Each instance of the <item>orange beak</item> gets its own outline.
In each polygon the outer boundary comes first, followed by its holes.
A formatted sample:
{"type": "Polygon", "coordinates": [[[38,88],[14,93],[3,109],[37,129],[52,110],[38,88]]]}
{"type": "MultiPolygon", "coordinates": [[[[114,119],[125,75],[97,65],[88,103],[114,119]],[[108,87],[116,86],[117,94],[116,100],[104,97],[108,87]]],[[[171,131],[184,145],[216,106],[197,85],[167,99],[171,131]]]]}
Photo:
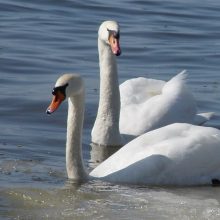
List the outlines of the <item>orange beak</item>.
{"type": "Polygon", "coordinates": [[[119,43],[119,39],[114,37],[114,36],[112,33],[109,37],[109,42],[111,47],[112,53],[116,55],[117,56],[119,56],[121,53],[120,45],[119,43]]]}
{"type": "Polygon", "coordinates": [[[47,109],[46,113],[48,114],[52,114],[53,112],[57,110],[60,105],[65,99],[64,93],[63,95],[59,90],[54,96],[51,103],[47,109]]]}

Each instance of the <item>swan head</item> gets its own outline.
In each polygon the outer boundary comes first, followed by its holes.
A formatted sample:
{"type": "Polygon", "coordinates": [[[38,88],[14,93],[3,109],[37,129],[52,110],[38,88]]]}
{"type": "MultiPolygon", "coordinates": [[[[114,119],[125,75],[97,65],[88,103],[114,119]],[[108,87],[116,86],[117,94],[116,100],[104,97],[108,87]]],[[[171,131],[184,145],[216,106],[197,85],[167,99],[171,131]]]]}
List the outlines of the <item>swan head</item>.
{"type": "Polygon", "coordinates": [[[50,114],[57,110],[61,103],[67,98],[73,97],[77,95],[82,93],[84,89],[84,84],[82,79],[80,75],[76,74],[65,74],[61,76],[60,76],[56,82],[56,83],[52,91],[53,97],[51,104],[49,106],[46,111],[47,114],[50,114]]]}
{"type": "Polygon", "coordinates": [[[114,55],[118,56],[121,54],[120,43],[119,45],[120,35],[120,29],[118,23],[115,21],[105,21],[100,25],[99,29],[98,34],[99,39],[105,43],[110,46],[111,50],[114,55]]]}

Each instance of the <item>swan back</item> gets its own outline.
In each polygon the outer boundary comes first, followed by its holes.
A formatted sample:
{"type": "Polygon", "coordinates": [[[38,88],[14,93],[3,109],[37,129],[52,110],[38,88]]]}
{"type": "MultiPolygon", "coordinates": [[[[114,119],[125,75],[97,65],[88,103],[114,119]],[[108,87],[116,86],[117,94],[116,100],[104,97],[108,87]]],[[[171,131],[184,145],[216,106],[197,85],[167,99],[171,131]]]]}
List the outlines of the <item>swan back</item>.
{"type": "MultiPolygon", "coordinates": [[[[121,94],[121,100],[123,108],[121,108],[120,121],[120,132],[126,134],[134,135],[137,136],[149,131],[172,123],[179,122],[185,122],[189,123],[193,122],[196,112],[196,105],[195,100],[192,94],[185,84],[186,80],[186,75],[184,71],[175,76],[170,81],[166,82],[149,79],[142,80],[142,87],[146,86],[148,89],[142,90],[138,93],[133,86],[135,80],[139,84],[139,79],[133,79],[132,78],[133,82],[127,81],[127,88],[132,87],[135,91],[133,96],[131,92],[129,98],[125,92],[125,88],[122,87],[121,94]],[[153,89],[151,90],[149,84],[152,84],[153,89]],[[128,118],[130,119],[128,124],[128,118]]],[[[133,89],[128,89],[131,91],[133,89]]]]}
{"type": "Polygon", "coordinates": [[[167,185],[186,185],[211,184],[212,179],[220,177],[220,163],[219,159],[220,149],[220,132],[218,129],[207,127],[202,127],[189,124],[179,123],[181,124],[175,123],[152,131],[140,136],[127,144],[91,172],[90,175],[110,181],[114,182],[140,184],[167,185]]]}

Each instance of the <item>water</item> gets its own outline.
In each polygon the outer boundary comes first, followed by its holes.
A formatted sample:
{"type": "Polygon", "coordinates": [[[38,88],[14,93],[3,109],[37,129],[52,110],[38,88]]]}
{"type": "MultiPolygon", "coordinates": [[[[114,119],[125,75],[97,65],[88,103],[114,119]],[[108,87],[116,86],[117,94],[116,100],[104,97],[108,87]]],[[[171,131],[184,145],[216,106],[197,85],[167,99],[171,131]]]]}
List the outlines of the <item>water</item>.
{"type": "Polygon", "coordinates": [[[184,187],[180,188],[170,187],[124,186],[95,181],[84,183],[80,185],[67,180],[65,168],[65,160],[66,104],[54,115],[50,118],[44,113],[51,99],[51,90],[57,77],[64,72],[79,72],[84,76],[86,83],[86,113],[83,146],[84,159],[89,168],[96,165],[90,161],[90,133],[96,114],[98,99],[99,75],[97,44],[97,32],[99,25],[103,20],[114,19],[121,24],[121,42],[122,54],[118,59],[118,65],[120,82],[134,76],[146,76],[159,79],[167,80],[183,69],[187,69],[189,74],[188,84],[198,101],[199,111],[215,111],[217,116],[206,124],[220,129],[220,61],[220,4],[218,0],[200,1],[176,1],[172,0],[142,1],[127,0],[103,2],[99,0],[80,1],[66,0],[41,0],[37,1],[23,0],[0,0],[0,120],[0,219],[182,219],[220,219],[220,189],[215,187],[184,187]]]}

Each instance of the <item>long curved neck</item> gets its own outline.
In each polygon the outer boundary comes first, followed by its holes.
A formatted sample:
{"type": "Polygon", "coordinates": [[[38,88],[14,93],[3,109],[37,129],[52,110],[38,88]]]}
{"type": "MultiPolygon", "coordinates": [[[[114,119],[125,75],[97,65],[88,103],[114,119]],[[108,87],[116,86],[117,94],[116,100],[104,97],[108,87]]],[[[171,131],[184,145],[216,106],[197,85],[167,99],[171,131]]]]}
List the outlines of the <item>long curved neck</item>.
{"type": "Polygon", "coordinates": [[[109,46],[99,39],[98,40],[99,59],[100,71],[100,95],[98,111],[95,123],[93,128],[92,135],[92,142],[96,144],[103,145],[112,145],[114,146],[123,144],[122,142],[119,130],[120,105],[120,96],[118,78],[116,58],[112,52],[109,46]]]}
{"type": "Polygon", "coordinates": [[[67,132],[66,153],[66,166],[67,170],[68,178],[80,181],[86,179],[87,175],[86,171],[84,167],[82,153],[82,134],[84,115],[84,90],[83,92],[73,97],[68,99],[68,109],[67,128],[67,132]]]}

